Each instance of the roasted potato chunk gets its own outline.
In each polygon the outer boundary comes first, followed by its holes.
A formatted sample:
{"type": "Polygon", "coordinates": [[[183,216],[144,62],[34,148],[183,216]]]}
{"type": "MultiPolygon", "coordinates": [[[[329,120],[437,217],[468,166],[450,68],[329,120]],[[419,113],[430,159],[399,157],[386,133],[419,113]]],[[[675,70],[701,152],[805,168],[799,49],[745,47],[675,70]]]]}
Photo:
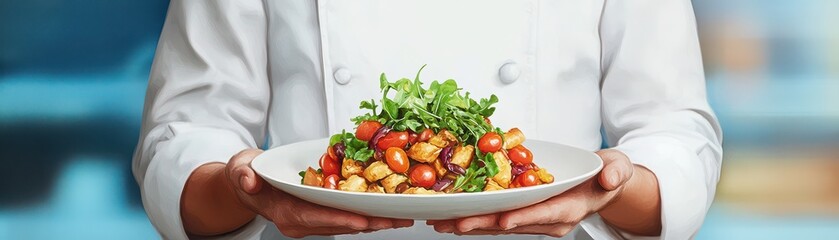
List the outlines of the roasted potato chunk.
{"type": "Polygon", "coordinates": [[[323,186],[323,176],[315,170],[313,168],[309,167],[306,171],[302,181],[304,185],[319,187],[323,186]]]}
{"type": "Polygon", "coordinates": [[[492,179],[504,188],[508,188],[511,181],[511,177],[512,175],[511,171],[512,169],[510,164],[504,153],[500,151],[493,153],[494,160],[499,169],[499,171],[496,175],[492,176],[492,179]]]}
{"type": "Polygon", "coordinates": [[[439,136],[443,138],[445,140],[451,142],[457,142],[457,137],[449,131],[445,129],[444,129],[437,133],[437,136],[439,136]]]}
{"type": "Polygon", "coordinates": [[[350,177],[343,181],[339,182],[339,190],[344,191],[360,192],[364,192],[367,191],[368,187],[367,181],[363,178],[357,175],[351,175],[350,177]]]}
{"type": "Polygon", "coordinates": [[[512,128],[504,134],[504,148],[506,149],[510,149],[517,146],[521,144],[525,141],[525,137],[523,133],[517,128],[512,128]]]}
{"type": "Polygon", "coordinates": [[[491,179],[487,179],[487,182],[485,186],[484,191],[493,191],[506,189],[501,186],[494,180],[490,178],[491,179]]]}
{"type": "Polygon", "coordinates": [[[448,171],[444,165],[443,167],[442,161],[439,159],[435,159],[432,164],[432,166],[434,169],[437,175],[437,176],[441,176],[445,175],[448,171]]]}
{"type": "Polygon", "coordinates": [[[394,173],[387,164],[382,161],[376,161],[371,164],[363,171],[363,175],[365,179],[371,182],[374,182],[386,177],[387,176],[394,173]]]}
{"type": "Polygon", "coordinates": [[[341,170],[341,174],[344,178],[348,179],[349,177],[353,175],[357,175],[362,173],[364,168],[362,163],[349,158],[345,158],[343,161],[341,170]]]}
{"type": "Polygon", "coordinates": [[[447,146],[452,142],[457,142],[457,138],[450,132],[444,129],[429,139],[428,142],[437,147],[442,148],[446,147],[447,146]]]}
{"type": "Polygon", "coordinates": [[[455,147],[451,160],[451,164],[452,163],[461,167],[467,169],[471,163],[474,155],[474,147],[471,145],[467,145],[465,146],[461,146],[455,147]]]}
{"type": "Polygon", "coordinates": [[[552,183],[554,180],[554,178],[552,174],[548,173],[546,169],[542,168],[540,168],[536,173],[539,178],[541,182],[546,183],[552,183]]]}
{"type": "Polygon", "coordinates": [[[403,194],[437,194],[440,193],[433,190],[429,190],[424,188],[418,187],[412,187],[403,192],[403,194]]]}
{"type": "Polygon", "coordinates": [[[375,184],[370,184],[367,189],[367,192],[376,193],[385,193],[384,188],[383,188],[377,184],[373,183],[375,184]]]}
{"type": "Polygon", "coordinates": [[[443,148],[447,146],[448,146],[449,142],[447,141],[442,137],[438,135],[434,135],[436,136],[432,136],[428,141],[430,144],[439,148],[443,148]]]}
{"type": "Polygon", "coordinates": [[[382,185],[384,188],[385,192],[389,193],[393,193],[397,192],[395,190],[397,186],[401,183],[407,182],[408,178],[404,175],[400,174],[391,174],[380,181],[382,185]]]}
{"type": "Polygon", "coordinates": [[[420,162],[428,163],[436,160],[441,150],[442,149],[438,147],[429,143],[422,142],[418,142],[412,146],[407,153],[410,158],[420,162]]]}

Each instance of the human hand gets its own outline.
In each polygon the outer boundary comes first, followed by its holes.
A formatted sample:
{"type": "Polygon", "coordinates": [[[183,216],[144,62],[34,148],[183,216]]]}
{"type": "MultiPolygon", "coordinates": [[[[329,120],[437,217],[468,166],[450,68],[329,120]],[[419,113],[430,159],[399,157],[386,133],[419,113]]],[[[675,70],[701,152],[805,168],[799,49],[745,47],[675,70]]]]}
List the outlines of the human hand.
{"type": "Polygon", "coordinates": [[[562,237],[575,228],[579,222],[591,214],[599,211],[613,202],[621,195],[625,183],[633,176],[634,168],[628,157],[618,150],[604,149],[595,153],[603,159],[604,166],[598,176],[582,183],[574,188],[540,203],[510,211],[450,220],[428,220],[427,225],[433,225],[435,230],[442,233],[453,233],[457,235],[488,235],[511,234],[541,234],[556,237],[562,237]]]}
{"type": "Polygon", "coordinates": [[[263,179],[257,175],[250,166],[253,159],[263,151],[256,149],[249,149],[241,152],[231,158],[226,167],[225,172],[229,184],[235,191],[240,203],[245,207],[273,222],[281,233],[289,237],[298,238],[313,235],[329,235],[352,234],[394,228],[408,227],[413,225],[414,220],[394,219],[362,216],[357,214],[314,204],[295,197],[271,187],[262,187],[266,184],[263,179]]]}

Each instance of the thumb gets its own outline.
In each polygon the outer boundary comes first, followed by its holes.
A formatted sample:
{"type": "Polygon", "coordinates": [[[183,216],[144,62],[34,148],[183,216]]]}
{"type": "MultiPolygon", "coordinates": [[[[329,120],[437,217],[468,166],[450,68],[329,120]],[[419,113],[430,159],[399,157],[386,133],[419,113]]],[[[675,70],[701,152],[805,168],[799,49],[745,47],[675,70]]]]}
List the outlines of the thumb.
{"type": "Polygon", "coordinates": [[[263,181],[253,170],[250,165],[254,158],[264,151],[257,149],[246,149],[233,156],[228,163],[228,179],[233,185],[235,187],[249,194],[256,194],[262,189],[263,181]]]}
{"type": "Polygon", "coordinates": [[[633,167],[627,156],[618,150],[610,149],[606,149],[597,152],[597,156],[598,154],[604,162],[604,166],[600,173],[598,180],[602,188],[608,191],[612,191],[617,189],[625,183],[632,177],[633,171],[633,167]]]}

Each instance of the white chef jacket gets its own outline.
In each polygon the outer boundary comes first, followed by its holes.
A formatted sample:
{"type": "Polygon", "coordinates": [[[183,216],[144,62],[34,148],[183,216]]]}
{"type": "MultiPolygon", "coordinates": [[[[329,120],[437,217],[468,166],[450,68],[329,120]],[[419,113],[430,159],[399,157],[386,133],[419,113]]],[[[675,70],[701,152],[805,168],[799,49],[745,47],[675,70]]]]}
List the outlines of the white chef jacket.
{"type": "MultiPolygon", "coordinates": [[[[342,129],[353,129],[350,118],[363,112],[357,108],[359,101],[379,97],[378,75],[384,71],[393,80],[403,77],[412,78],[421,64],[428,64],[421,77],[424,81],[454,79],[475,97],[486,97],[493,93],[501,99],[492,120],[496,126],[521,128],[531,138],[562,143],[594,151],[599,149],[604,136],[612,146],[628,155],[633,163],[649,168],[659,179],[664,239],[686,239],[695,236],[712,201],[721,166],[721,132],[715,116],[707,103],[703,69],[692,7],[689,0],[421,0],[409,1],[368,0],[352,1],[326,0],[172,0],[151,70],[140,139],[133,161],[133,173],[141,188],[143,204],[153,225],[165,239],[186,239],[180,215],[180,198],[186,179],[196,167],[211,162],[225,162],[241,149],[265,146],[273,147],[309,139],[323,138],[342,129]]],[[[595,214],[583,221],[572,237],[602,239],[635,238],[608,226],[595,214]]],[[[454,236],[435,233],[420,221],[413,228],[350,236],[356,238],[442,239],[454,236]]],[[[254,222],[226,236],[247,239],[280,236],[273,225],[260,216],[254,222]]]]}

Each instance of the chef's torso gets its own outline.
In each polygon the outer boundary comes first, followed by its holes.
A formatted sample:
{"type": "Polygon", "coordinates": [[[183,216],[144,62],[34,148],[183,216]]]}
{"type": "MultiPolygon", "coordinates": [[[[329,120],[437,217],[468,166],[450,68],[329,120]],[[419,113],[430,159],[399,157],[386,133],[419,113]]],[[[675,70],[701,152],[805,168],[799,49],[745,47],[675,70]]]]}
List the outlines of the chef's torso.
{"type": "MultiPolygon", "coordinates": [[[[461,87],[476,97],[498,96],[497,110],[491,119],[493,124],[504,129],[520,127],[528,138],[548,140],[592,150],[600,148],[600,42],[598,27],[603,1],[558,0],[554,1],[524,0],[474,0],[448,1],[444,0],[398,1],[373,0],[353,1],[326,0],[314,1],[286,0],[265,1],[269,22],[268,27],[269,71],[272,91],[269,118],[270,146],[277,146],[307,139],[321,138],[344,129],[354,129],[349,118],[364,113],[358,107],[359,101],[380,98],[378,84],[379,74],[385,72],[391,81],[404,77],[413,78],[420,66],[428,64],[420,78],[426,84],[433,80],[455,79],[461,87]]],[[[438,239],[453,235],[425,235],[419,239],[438,239]]]]}

